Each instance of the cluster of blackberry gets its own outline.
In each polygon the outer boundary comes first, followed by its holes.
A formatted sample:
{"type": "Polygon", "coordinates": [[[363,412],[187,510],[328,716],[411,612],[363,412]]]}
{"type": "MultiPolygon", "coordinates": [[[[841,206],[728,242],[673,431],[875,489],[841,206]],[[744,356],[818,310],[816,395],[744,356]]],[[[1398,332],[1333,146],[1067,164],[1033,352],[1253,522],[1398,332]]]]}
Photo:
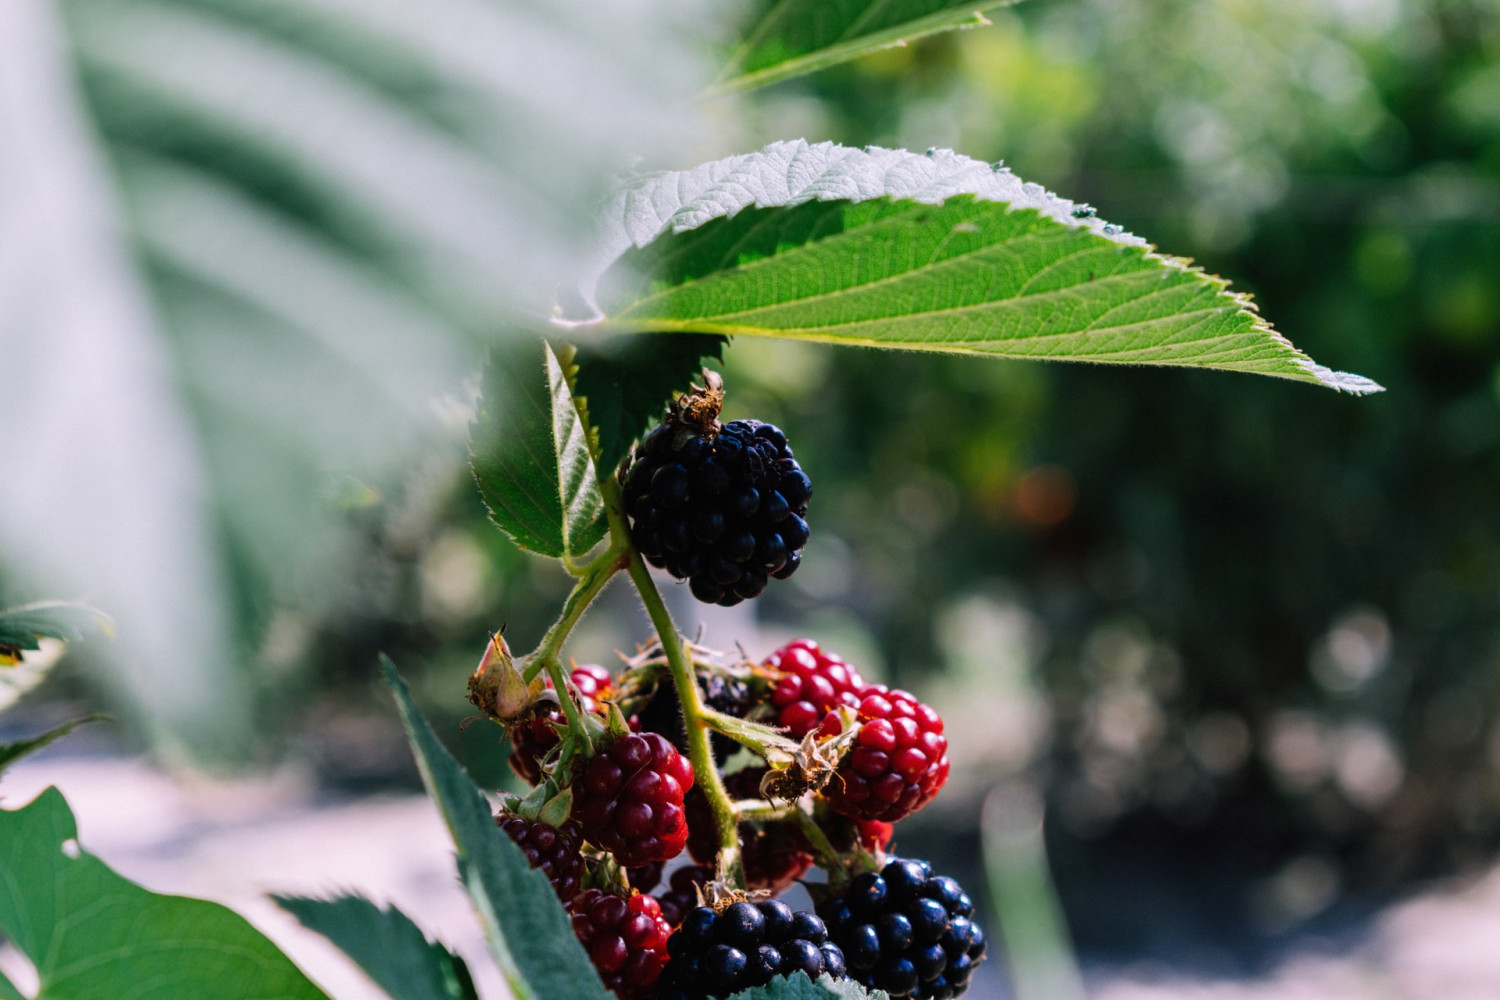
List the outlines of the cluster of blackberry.
{"type": "Polygon", "coordinates": [[[769,578],[786,579],[797,569],[810,532],[805,518],[813,487],[778,427],[755,420],[737,420],[721,425],[717,419],[722,393],[715,378],[709,378],[709,387],[685,396],[670,409],[664,421],[641,440],[620,480],[633,543],[643,559],[688,583],[694,596],[706,603],[731,606],[763,594],[769,578]]]}
{"type": "Polygon", "coordinates": [[[795,911],[776,899],[754,903],[737,901],[718,913],[705,906],[689,912],[678,931],[667,941],[669,960],[661,977],[665,987],[660,1000],[704,1000],[709,997],[721,998],[799,971],[814,979],[825,973],[838,978],[846,973],[844,956],[838,946],[829,942],[825,923],[813,913],[795,911]]]}
{"type": "Polygon", "coordinates": [[[892,996],[949,1000],[966,990],[974,968],[985,955],[985,936],[972,920],[973,902],[954,879],[932,875],[930,865],[924,861],[895,859],[887,863],[879,874],[868,872],[856,877],[841,896],[831,897],[819,909],[833,940],[843,949],[851,977],[867,986],[883,990],[892,996]]]}
{"type": "MultiPolygon", "coordinates": [[[[796,779],[814,790],[810,816],[823,835],[810,840],[802,819],[771,815],[742,821],[737,828],[744,884],[737,890],[713,881],[720,843],[716,819],[687,759],[686,727],[676,689],[644,652],[617,678],[594,664],[573,668],[567,692],[549,692],[509,727],[516,773],[570,807],[569,819],[555,829],[534,817],[547,813],[540,801],[525,806],[526,816],[502,813],[500,825],[550,881],[572,915],[574,930],[606,985],[623,1000],[709,1000],[793,974],[849,976],[899,997],[957,997],[984,950],[984,937],[971,920],[972,904],[951,879],[935,878],[922,862],[882,860],[896,822],[924,806],[947,780],[946,738],[938,714],[908,693],[869,684],[854,667],[809,639],[791,642],[759,664],[697,664],[701,702],[719,714],[763,725],[807,746],[819,774],[796,779]],[[746,892],[777,895],[796,883],[820,860],[813,839],[838,855],[821,860],[830,876],[817,913],[795,912],[775,898],[750,901],[746,892]],[[557,698],[572,697],[591,730],[588,755],[555,753],[568,727],[557,698]],[[696,864],[677,867],[661,887],[666,864],[686,849],[696,864]],[[849,874],[882,863],[881,873],[849,874]]],[[[717,421],[723,392],[716,378],[706,373],[706,385],[682,396],[636,448],[619,475],[632,543],[643,559],[687,582],[698,600],[728,606],[760,596],[770,580],[795,573],[808,537],[806,514],[813,487],[778,427],[755,420],[717,421]]],[[[780,775],[762,759],[725,777],[731,800],[758,800],[780,775]]],[[[719,732],[710,735],[717,766],[742,747],[719,732]]]]}

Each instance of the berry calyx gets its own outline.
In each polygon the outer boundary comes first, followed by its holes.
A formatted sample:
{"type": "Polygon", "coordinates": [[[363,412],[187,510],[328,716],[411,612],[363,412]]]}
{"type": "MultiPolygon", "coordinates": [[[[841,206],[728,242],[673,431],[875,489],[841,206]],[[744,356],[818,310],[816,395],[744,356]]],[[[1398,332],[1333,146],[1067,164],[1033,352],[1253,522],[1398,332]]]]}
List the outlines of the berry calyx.
{"type": "Polygon", "coordinates": [[[566,903],[579,893],[585,872],[585,863],[581,851],[583,844],[583,834],[578,824],[570,819],[557,828],[539,821],[528,820],[516,814],[502,813],[496,817],[498,825],[523,851],[530,866],[542,870],[547,877],[559,899],[566,903]]]}
{"type": "Polygon", "coordinates": [[[694,776],[690,764],[665,737],[655,733],[631,734],[615,737],[588,760],[573,783],[572,818],[578,822],[588,842],[612,854],[621,866],[629,868],[669,859],[681,853],[689,833],[683,806],[685,792],[693,786],[694,776]]]}
{"type": "MultiPolygon", "coordinates": [[[[508,728],[507,732],[513,745],[508,764],[517,775],[532,785],[539,784],[542,778],[542,761],[560,742],[559,728],[566,725],[565,715],[556,703],[539,701],[530,717],[508,728]]],[[[605,667],[594,664],[585,664],[572,667],[569,679],[580,695],[577,701],[581,712],[602,715],[604,711],[603,701],[613,694],[613,677],[605,667]]],[[[552,685],[549,679],[545,685],[551,690],[552,685]]]]}
{"type": "Polygon", "coordinates": [[[770,694],[770,702],[777,712],[775,724],[787,730],[792,739],[799,740],[820,725],[829,711],[842,706],[857,707],[867,684],[856,670],[839,657],[822,649],[812,639],[797,639],[776,650],[763,663],[764,668],[775,672],[776,680],[770,694]]]}
{"type": "MultiPolygon", "coordinates": [[[[865,689],[857,711],[858,734],[823,793],[833,810],[855,819],[868,819],[894,823],[920,809],[935,796],[948,778],[947,742],[939,714],[907,692],[876,685],[865,689]]],[[[837,712],[829,712],[819,730],[821,736],[830,737],[840,734],[844,726],[837,712]]]]}
{"type": "Polygon", "coordinates": [[[868,871],[852,880],[843,896],[827,899],[817,910],[828,926],[830,939],[841,947],[848,964],[848,975],[868,987],[884,990],[893,998],[912,997],[921,1000],[950,1000],[966,991],[974,968],[985,956],[985,934],[973,920],[973,902],[954,879],[933,875],[928,862],[893,858],[878,874],[868,871]]]}
{"type": "Polygon", "coordinates": [[[730,606],[761,595],[769,578],[786,579],[797,569],[809,534],[805,517],[812,487],[779,428],[756,420],[716,421],[722,393],[717,377],[706,372],[709,387],[683,396],[669,411],[662,424],[643,437],[622,477],[622,493],[632,541],[645,560],[690,583],[693,595],[706,603],[730,606]]]}
{"type": "Polygon", "coordinates": [[[709,997],[721,998],[799,971],[814,979],[826,972],[836,978],[846,974],[845,958],[838,946],[830,941],[822,918],[806,911],[795,912],[777,899],[757,902],[736,901],[718,913],[702,906],[690,912],[668,942],[670,959],[663,975],[662,1000],[704,1000],[709,997]]]}
{"type": "Polygon", "coordinates": [[[636,892],[626,898],[592,888],[579,893],[568,906],[575,935],[584,947],[605,985],[622,1000],[641,1000],[652,995],[668,959],[666,947],[671,930],[654,898],[636,892]]]}

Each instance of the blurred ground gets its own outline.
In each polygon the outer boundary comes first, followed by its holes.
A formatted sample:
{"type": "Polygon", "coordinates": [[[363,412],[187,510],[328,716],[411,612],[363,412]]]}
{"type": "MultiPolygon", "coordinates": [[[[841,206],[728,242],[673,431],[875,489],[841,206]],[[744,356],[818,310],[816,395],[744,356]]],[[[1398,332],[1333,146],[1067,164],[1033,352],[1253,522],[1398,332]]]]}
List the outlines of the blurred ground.
{"type": "MultiPolygon", "coordinates": [[[[452,869],[450,844],[435,811],[422,796],[392,795],[339,800],[316,794],[305,776],[289,770],[267,779],[177,782],[137,760],[44,755],[9,769],[0,788],[5,807],[15,808],[52,784],[62,789],[78,817],[82,843],[119,872],[157,891],[204,896],[230,905],[273,938],[336,1000],[384,1000],[381,993],[322,939],[302,929],[265,898],[271,892],[313,895],[349,889],[400,907],[428,932],[465,955],[486,998],[506,996],[452,869]]],[[[1234,980],[1184,977],[1163,966],[1091,967],[1089,977],[1093,1000],[1489,1000],[1500,992],[1500,868],[1473,882],[1439,886],[1386,908],[1347,943],[1305,942],[1292,949],[1265,978],[1234,980]]],[[[995,1000],[998,994],[981,990],[971,993],[975,1000],[995,1000]]]]}

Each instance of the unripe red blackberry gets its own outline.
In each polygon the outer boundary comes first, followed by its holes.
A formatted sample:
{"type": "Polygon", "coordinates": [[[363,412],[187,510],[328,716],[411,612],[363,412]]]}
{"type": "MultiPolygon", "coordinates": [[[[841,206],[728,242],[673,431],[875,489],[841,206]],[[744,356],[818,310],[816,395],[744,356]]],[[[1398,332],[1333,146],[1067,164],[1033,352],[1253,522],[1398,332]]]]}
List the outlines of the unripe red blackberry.
{"type": "Polygon", "coordinates": [[[641,1000],[655,995],[655,988],[668,958],[666,946],[671,930],[656,901],[648,895],[634,893],[626,899],[597,889],[586,889],[568,905],[575,935],[583,945],[606,987],[614,991],[621,1000],[641,1000]]]}
{"type": "MultiPolygon", "coordinates": [[[[855,819],[871,819],[894,823],[920,809],[934,797],[948,778],[947,742],[939,714],[907,692],[877,685],[866,688],[857,712],[858,735],[822,793],[834,810],[855,819]]],[[[827,714],[819,731],[826,736],[838,735],[843,728],[837,712],[827,714]]]]}
{"type": "Polygon", "coordinates": [[[797,639],[775,651],[765,660],[763,666],[780,674],[770,694],[770,700],[777,713],[775,724],[787,730],[790,737],[798,740],[819,726],[828,712],[842,705],[856,708],[867,685],[858,672],[841,658],[822,649],[812,639],[797,639]]]}
{"type": "Polygon", "coordinates": [[[586,869],[581,851],[583,844],[583,834],[578,824],[569,819],[558,828],[509,813],[502,813],[496,817],[498,825],[522,849],[531,867],[541,869],[547,877],[559,899],[566,903],[579,893],[586,869]]]}
{"type": "MultiPolygon", "coordinates": [[[[532,717],[508,729],[508,735],[513,743],[509,763],[515,774],[534,786],[541,781],[541,763],[549,752],[561,742],[558,727],[567,725],[564,714],[559,706],[549,704],[538,709],[532,717]]],[[[581,712],[603,714],[602,701],[613,694],[613,678],[607,669],[598,664],[574,665],[569,678],[581,697],[577,702],[581,712]]],[[[551,690],[552,685],[549,679],[545,685],[551,690]]]]}
{"type": "Polygon", "coordinates": [[[815,979],[825,972],[837,978],[846,975],[845,960],[839,948],[829,940],[823,920],[809,912],[795,912],[777,899],[757,902],[735,902],[718,914],[705,906],[691,911],[668,942],[670,960],[663,974],[662,1000],[704,1000],[708,997],[722,998],[800,971],[815,979]]]}
{"type": "Polygon", "coordinates": [[[651,732],[645,735],[629,734],[615,738],[589,759],[573,783],[572,818],[578,822],[588,842],[613,854],[620,865],[628,868],[668,860],[682,851],[689,832],[683,808],[683,797],[694,781],[692,768],[665,737],[651,732]]]}
{"type": "Polygon", "coordinates": [[[693,595],[706,603],[730,606],[761,595],[769,578],[785,579],[796,570],[809,535],[805,517],[812,487],[779,428],[751,419],[720,424],[717,418],[722,392],[717,377],[705,372],[710,387],[686,395],[671,407],[665,421],[642,439],[621,479],[624,505],[631,522],[631,539],[644,559],[681,580],[689,580],[693,595]]]}
{"type": "Polygon", "coordinates": [[[848,964],[848,975],[868,987],[884,990],[893,998],[909,997],[949,1000],[965,992],[975,966],[985,958],[985,936],[973,919],[973,903],[954,879],[933,876],[927,862],[893,858],[878,875],[869,871],[854,878],[842,896],[828,899],[817,910],[828,926],[830,939],[841,947],[848,964]]]}

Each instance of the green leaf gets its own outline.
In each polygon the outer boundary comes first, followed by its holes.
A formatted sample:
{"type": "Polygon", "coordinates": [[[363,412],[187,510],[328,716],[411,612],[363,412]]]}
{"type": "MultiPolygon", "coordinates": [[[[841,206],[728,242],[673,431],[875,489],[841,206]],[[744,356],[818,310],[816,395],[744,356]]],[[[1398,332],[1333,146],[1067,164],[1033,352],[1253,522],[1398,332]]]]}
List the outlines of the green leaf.
{"type": "Polygon", "coordinates": [[[385,909],[358,895],[342,895],[331,899],[273,896],[278,905],[292,913],[306,927],[326,937],[348,955],[394,1000],[478,1000],[464,960],[439,943],[430,942],[416,924],[396,907],[385,909]]]}
{"type": "Polygon", "coordinates": [[[715,335],[669,334],[650,338],[616,337],[578,348],[575,387],[578,398],[585,403],[589,420],[598,434],[598,465],[603,469],[613,471],[652,419],[659,418],[675,392],[686,390],[706,360],[720,361],[727,338],[715,335]]]}
{"type": "Polygon", "coordinates": [[[575,405],[564,367],[547,343],[541,342],[526,350],[492,353],[484,372],[479,410],[470,432],[471,468],[492,518],[520,547],[553,557],[580,557],[607,533],[602,500],[589,448],[587,428],[575,405]]]}
{"type": "Polygon", "coordinates": [[[684,173],[647,176],[618,196],[611,210],[605,250],[624,254],[602,280],[596,325],[606,332],[688,332],[777,337],[861,346],[1019,358],[1191,366],[1263,373],[1365,394],[1381,388],[1367,379],[1318,366],[1262,320],[1247,297],[1227,290],[1227,284],[1096,218],[1091,209],[1062,199],[1003,170],[944,150],[920,154],[800,142],[775,144],[759,152],[710,163],[684,173]]]}
{"type": "MultiPolygon", "coordinates": [[[[82,625],[92,624],[109,636],[113,636],[113,622],[108,616],[97,610],[78,603],[58,601],[43,601],[6,609],[0,610],[0,657],[7,655],[7,650],[23,651],[40,649],[40,638],[52,638],[66,641],[82,639],[83,635],[82,625]]],[[[0,658],[0,666],[4,666],[4,660],[0,658]]]]}
{"type": "Polygon", "coordinates": [[[488,804],[470,777],[443,746],[412,703],[408,689],[387,657],[380,657],[384,679],[396,701],[425,784],[449,828],[456,846],[460,877],[481,918],[493,953],[516,1000],[610,1000],[544,874],[528,866],[524,853],[497,827],[488,804]]]}
{"type": "Polygon", "coordinates": [[[326,1000],[326,996],[269,940],[233,911],[213,902],[153,893],[117,875],[95,857],[77,849],[75,821],[60,791],[50,787],[22,810],[0,811],[0,931],[34,963],[41,985],[36,1000],[283,1000],[326,1000]]]}
{"type": "Polygon", "coordinates": [[[880,990],[869,990],[850,979],[835,979],[825,974],[814,982],[804,972],[798,972],[789,977],[775,979],[767,985],[755,987],[734,994],[731,1000],[889,1000],[888,994],[880,990]]]}
{"type": "Polygon", "coordinates": [[[105,720],[109,717],[99,713],[91,713],[89,715],[69,720],[37,736],[11,743],[0,743],[0,772],[20,758],[38,750],[67,734],[79,726],[89,722],[105,720]]]}
{"type": "Polygon", "coordinates": [[[744,90],[816,71],[876,50],[942,31],[989,24],[981,12],[1007,6],[1016,0],[974,0],[968,3],[955,3],[950,0],[841,0],[835,4],[825,0],[760,0],[753,25],[722,71],[713,90],[744,90]]]}

